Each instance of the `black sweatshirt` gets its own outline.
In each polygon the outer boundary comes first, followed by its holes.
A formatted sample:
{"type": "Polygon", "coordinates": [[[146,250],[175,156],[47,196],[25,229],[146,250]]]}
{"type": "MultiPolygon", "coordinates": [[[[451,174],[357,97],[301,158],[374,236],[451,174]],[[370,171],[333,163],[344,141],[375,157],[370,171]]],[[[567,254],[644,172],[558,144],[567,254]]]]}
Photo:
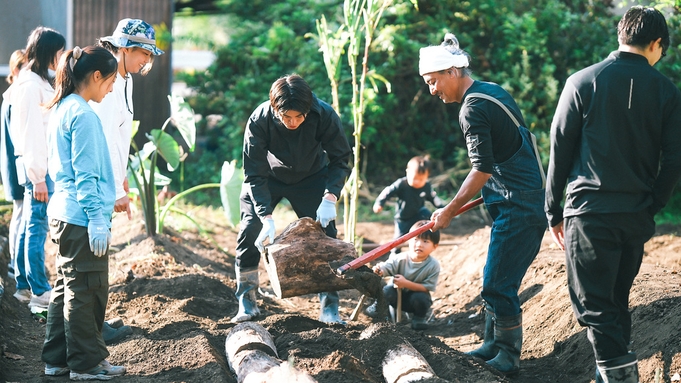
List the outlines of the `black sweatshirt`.
{"type": "Polygon", "coordinates": [[[644,56],[616,50],[605,60],[569,76],[560,98],[551,128],[551,150],[546,189],[546,212],[551,228],[567,217],[590,213],[627,213],[650,209],[651,214],[657,212],[667,203],[676,184],[681,176],[681,92],[671,81],[650,65],[644,56]],[[561,203],[564,189],[566,193],[564,212],[561,203]]]}
{"type": "Polygon", "coordinates": [[[331,106],[314,96],[312,106],[303,123],[295,130],[288,130],[275,116],[269,101],[264,102],[252,113],[245,128],[243,150],[243,158],[245,177],[244,183],[249,184],[258,216],[263,217],[272,213],[271,197],[268,187],[268,179],[271,177],[286,184],[295,184],[316,173],[328,166],[328,177],[326,189],[338,197],[346,179],[350,172],[349,162],[351,154],[350,146],[342,128],[340,119],[331,106]]]}

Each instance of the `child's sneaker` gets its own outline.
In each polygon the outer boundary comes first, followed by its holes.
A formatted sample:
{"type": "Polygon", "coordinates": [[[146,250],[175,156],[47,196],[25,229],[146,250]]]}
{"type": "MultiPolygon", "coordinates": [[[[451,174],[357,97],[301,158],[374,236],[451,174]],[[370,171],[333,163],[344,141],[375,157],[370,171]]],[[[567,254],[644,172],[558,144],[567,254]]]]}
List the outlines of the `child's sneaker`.
{"type": "Polygon", "coordinates": [[[46,363],[45,365],[45,369],[44,371],[46,376],[59,376],[64,375],[70,372],[69,368],[68,367],[64,367],[52,365],[46,363]]]}
{"type": "Polygon", "coordinates": [[[22,303],[29,303],[31,300],[31,291],[28,289],[20,289],[15,292],[13,296],[22,303]]]}
{"type": "Polygon", "coordinates": [[[428,327],[427,321],[426,317],[423,317],[413,316],[411,326],[412,329],[417,330],[426,330],[428,327]]]}
{"type": "Polygon", "coordinates": [[[31,295],[30,301],[28,305],[30,307],[38,307],[47,308],[49,305],[51,294],[51,290],[49,290],[40,295],[31,295]]]}
{"type": "Polygon", "coordinates": [[[366,315],[372,318],[377,318],[378,316],[378,301],[374,299],[374,302],[365,309],[364,312],[366,315]]]}
{"type": "Polygon", "coordinates": [[[112,379],[113,377],[118,376],[125,374],[126,370],[124,366],[114,366],[110,364],[106,359],[101,362],[91,370],[83,372],[70,371],[70,380],[77,381],[82,381],[99,380],[103,381],[112,379]]]}
{"type": "Polygon", "coordinates": [[[39,306],[30,306],[30,310],[33,317],[41,323],[45,323],[47,319],[48,313],[48,308],[39,306]]]}

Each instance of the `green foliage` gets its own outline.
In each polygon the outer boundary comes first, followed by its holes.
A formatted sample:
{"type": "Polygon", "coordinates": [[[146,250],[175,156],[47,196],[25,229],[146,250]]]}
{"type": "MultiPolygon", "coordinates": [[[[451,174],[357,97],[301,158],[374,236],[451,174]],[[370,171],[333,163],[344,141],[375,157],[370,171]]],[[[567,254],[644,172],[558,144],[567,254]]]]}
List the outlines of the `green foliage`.
{"type": "MultiPolygon", "coordinates": [[[[418,3],[418,10],[409,0],[396,0],[383,14],[370,49],[369,72],[381,74],[391,85],[391,93],[380,81],[365,90],[366,104],[361,142],[362,154],[361,177],[379,190],[403,174],[406,162],[414,155],[429,153],[433,161],[433,176],[450,169],[461,169],[469,166],[458,122],[458,105],[444,103],[430,95],[418,72],[418,51],[422,46],[439,44],[447,31],[456,34],[462,48],[472,55],[471,68],[475,79],[499,83],[514,96],[524,114],[527,125],[538,136],[543,165],[548,163],[549,129],[558,98],[567,77],[576,71],[603,59],[617,47],[616,27],[619,16],[613,15],[609,1],[515,0],[438,0],[418,3]]],[[[229,42],[216,50],[217,60],[205,73],[186,75],[183,79],[197,92],[188,100],[195,111],[204,117],[197,128],[205,143],[196,150],[203,154],[186,160],[186,174],[192,174],[187,186],[205,181],[200,174],[218,174],[224,159],[240,158],[244,126],[251,111],[260,103],[266,101],[270,84],[282,75],[297,72],[307,80],[320,98],[332,102],[329,80],[318,43],[316,21],[324,14],[328,30],[336,31],[343,20],[343,1],[301,1],[228,0],[220,2],[231,20],[229,42]],[[205,117],[219,115],[217,122],[205,117]]],[[[681,87],[681,59],[678,45],[681,40],[681,16],[667,15],[673,45],[666,56],[656,67],[681,87]]],[[[351,72],[345,66],[338,75],[340,113],[349,138],[354,129],[350,105],[352,90],[351,72]]]]}
{"type": "MultiPolygon", "coordinates": [[[[165,131],[169,123],[173,122],[183,138],[190,151],[194,150],[196,131],[194,121],[194,113],[182,97],[168,96],[171,106],[171,115],[166,121],[161,129],[153,129],[146,135],[149,140],[140,150],[132,140],[131,144],[135,153],[129,164],[129,178],[133,187],[131,191],[139,196],[141,201],[147,235],[152,236],[162,231],[163,219],[158,219],[160,214],[156,195],[156,186],[168,185],[171,180],[159,173],[156,165],[159,154],[166,162],[168,171],[172,172],[178,167],[183,156],[183,150],[173,137],[165,131]]],[[[134,122],[133,127],[133,136],[138,132],[138,122],[134,122]]]]}
{"type": "Polygon", "coordinates": [[[670,200],[666,206],[655,216],[655,220],[657,224],[666,224],[681,225],[681,214],[679,214],[681,211],[681,193],[677,192],[670,200]]]}
{"type": "Polygon", "coordinates": [[[223,207],[228,224],[234,229],[240,221],[240,194],[244,177],[243,168],[237,168],[236,164],[236,160],[229,162],[225,161],[223,165],[221,174],[220,193],[223,207]]]}

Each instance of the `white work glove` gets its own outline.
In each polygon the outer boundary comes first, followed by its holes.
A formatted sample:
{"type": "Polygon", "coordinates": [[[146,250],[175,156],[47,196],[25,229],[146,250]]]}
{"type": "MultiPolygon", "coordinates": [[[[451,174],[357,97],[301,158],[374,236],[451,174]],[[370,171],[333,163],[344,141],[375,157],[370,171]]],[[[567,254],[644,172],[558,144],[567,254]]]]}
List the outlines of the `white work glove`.
{"type": "Polygon", "coordinates": [[[322,227],[326,228],[330,222],[336,218],[336,206],[335,202],[333,202],[327,199],[323,198],[321,203],[318,208],[316,212],[317,216],[315,220],[320,222],[322,227]]]}
{"type": "Polygon", "coordinates": [[[272,244],[275,238],[275,224],[273,218],[268,218],[263,220],[263,227],[255,242],[255,245],[261,253],[264,253],[264,244],[265,239],[269,238],[269,243],[272,244]]]}
{"type": "Polygon", "coordinates": [[[100,257],[106,254],[108,246],[111,240],[111,234],[109,229],[103,218],[98,219],[89,220],[87,229],[88,233],[90,247],[95,256],[100,257]]]}

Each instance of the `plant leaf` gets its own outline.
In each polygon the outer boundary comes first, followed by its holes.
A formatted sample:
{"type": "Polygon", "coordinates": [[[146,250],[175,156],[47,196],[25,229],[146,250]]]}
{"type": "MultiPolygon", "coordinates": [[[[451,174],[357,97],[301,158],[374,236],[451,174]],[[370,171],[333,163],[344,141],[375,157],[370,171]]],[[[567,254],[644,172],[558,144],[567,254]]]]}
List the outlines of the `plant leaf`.
{"type": "Polygon", "coordinates": [[[179,165],[181,152],[178,144],[170,134],[158,129],[154,129],[149,134],[151,142],[155,145],[157,151],[167,163],[169,171],[174,171],[179,165]]]}
{"type": "Polygon", "coordinates": [[[138,120],[133,120],[132,125],[132,131],[131,138],[134,138],[139,129],[140,121],[138,120]]]}
{"type": "Polygon", "coordinates": [[[190,152],[193,152],[195,148],[196,134],[196,129],[194,113],[190,105],[179,95],[174,94],[169,96],[168,96],[171,108],[171,117],[174,124],[182,136],[188,147],[190,152]]]}
{"type": "Polygon", "coordinates": [[[225,161],[222,168],[220,192],[223,208],[229,225],[233,228],[240,222],[240,194],[244,176],[242,168],[236,168],[236,159],[229,162],[225,161]]]}

